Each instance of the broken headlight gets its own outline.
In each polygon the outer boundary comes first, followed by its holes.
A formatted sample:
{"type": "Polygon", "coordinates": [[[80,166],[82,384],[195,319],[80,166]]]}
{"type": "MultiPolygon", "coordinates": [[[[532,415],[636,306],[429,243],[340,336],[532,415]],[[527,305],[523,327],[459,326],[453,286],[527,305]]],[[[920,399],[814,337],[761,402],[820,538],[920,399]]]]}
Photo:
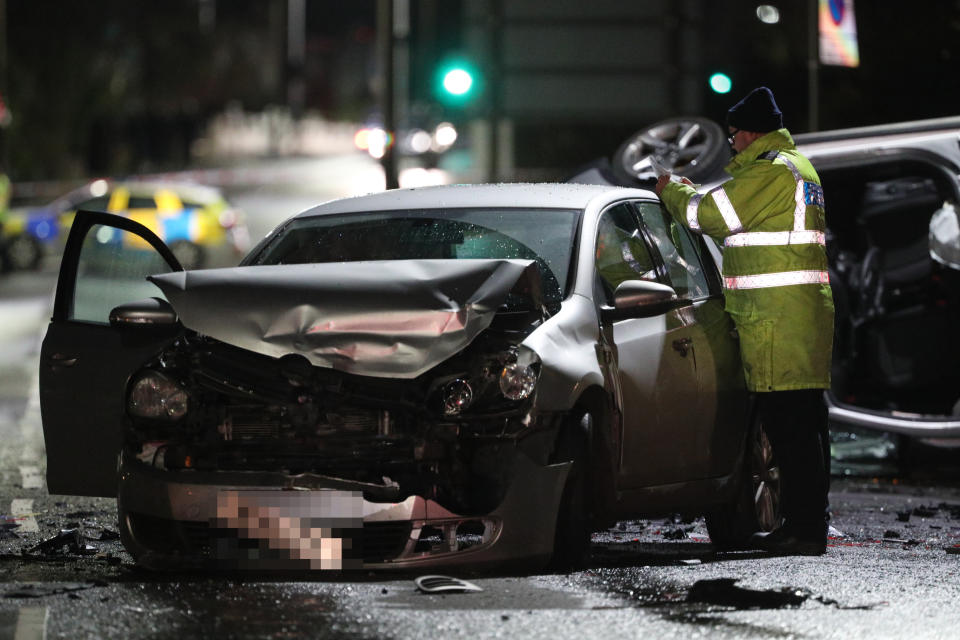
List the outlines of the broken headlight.
{"type": "Polygon", "coordinates": [[[445,416],[473,415],[478,416],[517,409],[517,403],[532,398],[539,376],[540,360],[531,350],[514,348],[505,352],[485,358],[483,363],[474,363],[471,373],[464,372],[441,383],[436,397],[439,407],[445,416]]]}
{"type": "Polygon", "coordinates": [[[443,410],[444,414],[450,416],[459,414],[473,403],[474,393],[472,387],[468,381],[458,378],[447,383],[443,388],[442,392],[443,410]]]}
{"type": "Polygon", "coordinates": [[[151,370],[145,372],[131,385],[127,400],[127,407],[130,414],[137,417],[154,419],[177,420],[181,418],[187,413],[189,401],[189,395],[179,384],[164,374],[151,370]]]}
{"type": "Polygon", "coordinates": [[[505,365],[501,371],[499,378],[499,387],[504,397],[511,400],[522,400],[528,398],[532,393],[537,382],[538,372],[532,365],[513,362],[505,365]]]}

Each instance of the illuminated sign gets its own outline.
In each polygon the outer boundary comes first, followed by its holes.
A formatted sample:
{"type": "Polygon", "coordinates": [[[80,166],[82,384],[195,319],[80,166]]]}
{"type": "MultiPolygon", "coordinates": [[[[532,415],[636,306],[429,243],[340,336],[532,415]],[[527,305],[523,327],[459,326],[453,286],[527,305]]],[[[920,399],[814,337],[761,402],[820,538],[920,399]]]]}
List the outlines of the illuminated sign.
{"type": "Polygon", "coordinates": [[[853,0],[819,0],[819,52],[821,64],[854,67],[859,66],[859,54],[853,0]]]}

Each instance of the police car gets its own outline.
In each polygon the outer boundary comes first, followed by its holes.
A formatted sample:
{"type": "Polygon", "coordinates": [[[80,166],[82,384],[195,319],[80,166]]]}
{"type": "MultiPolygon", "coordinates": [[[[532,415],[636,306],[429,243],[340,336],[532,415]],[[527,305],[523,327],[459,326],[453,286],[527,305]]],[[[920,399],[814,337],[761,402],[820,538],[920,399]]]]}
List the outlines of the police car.
{"type": "Polygon", "coordinates": [[[43,207],[10,214],[4,226],[11,266],[15,270],[38,269],[45,254],[61,248],[76,211],[81,210],[100,211],[124,215],[142,224],[164,240],[185,267],[194,269],[216,264],[234,264],[249,247],[249,237],[241,212],[230,205],[218,188],[190,183],[134,181],[115,181],[99,179],[72,191],[43,207]]]}

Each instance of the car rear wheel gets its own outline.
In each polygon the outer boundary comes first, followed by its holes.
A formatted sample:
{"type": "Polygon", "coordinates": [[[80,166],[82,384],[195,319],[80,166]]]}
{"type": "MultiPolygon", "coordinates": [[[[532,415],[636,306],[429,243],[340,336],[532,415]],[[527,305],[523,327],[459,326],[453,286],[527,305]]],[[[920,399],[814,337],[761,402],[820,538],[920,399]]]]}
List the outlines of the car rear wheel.
{"type": "Polygon", "coordinates": [[[781,497],[781,484],[779,467],[774,457],[773,450],[761,421],[757,418],[751,431],[738,488],[733,500],[723,507],[707,514],[706,521],[708,532],[715,547],[719,549],[743,549],[748,547],[751,534],[761,531],[771,531],[780,525],[781,517],[780,505],[781,497]]]}
{"type": "Polygon", "coordinates": [[[695,182],[703,182],[712,176],[716,176],[730,158],[724,130],[710,119],[699,117],[684,117],[664,120],[649,126],[635,133],[622,143],[613,156],[612,167],[614,175],[625,186],[648,185],[657,178],[653,165],[653,159],[674,173],[686,177],[695,182]]]}
{"type": "Polygon", "coordinates": [[[35,270],[39,267],[43,257],[43,247],[37,239],[27,233],[20,233],[8,239],[6,251],[10,270],[19,271],[35,270]]]}
{"type": "Polygon", "coordinates": [[[589,413],[577,412],[568,418],[562,428],[555,455],[555,462],[572,462],[561,499],[557,518],[552,566],[563,571],[583,566],[589,551],[592,518],[590,513],[588,496],[590,484],[589,449],[589,434],[592,428],[592,417],[589,413]]]}

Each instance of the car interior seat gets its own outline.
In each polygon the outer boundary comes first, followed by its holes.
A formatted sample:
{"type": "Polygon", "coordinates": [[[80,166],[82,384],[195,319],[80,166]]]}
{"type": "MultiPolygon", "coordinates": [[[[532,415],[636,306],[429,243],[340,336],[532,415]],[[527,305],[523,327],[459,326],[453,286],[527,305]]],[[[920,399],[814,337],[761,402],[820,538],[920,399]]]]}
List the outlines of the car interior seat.
{"type": "Polygon", "coordinates": [[[871,249],[876,248],[880,254],[877,256],[885,285],[889,287],[896,287],[924,280],[932,273],[932,265],[929,253],[929,224],[932,214],[941,206],[943,200],[931,178],[904,177],[891,180],[870,182],[865,185],[859,220],[871,249]]]}

